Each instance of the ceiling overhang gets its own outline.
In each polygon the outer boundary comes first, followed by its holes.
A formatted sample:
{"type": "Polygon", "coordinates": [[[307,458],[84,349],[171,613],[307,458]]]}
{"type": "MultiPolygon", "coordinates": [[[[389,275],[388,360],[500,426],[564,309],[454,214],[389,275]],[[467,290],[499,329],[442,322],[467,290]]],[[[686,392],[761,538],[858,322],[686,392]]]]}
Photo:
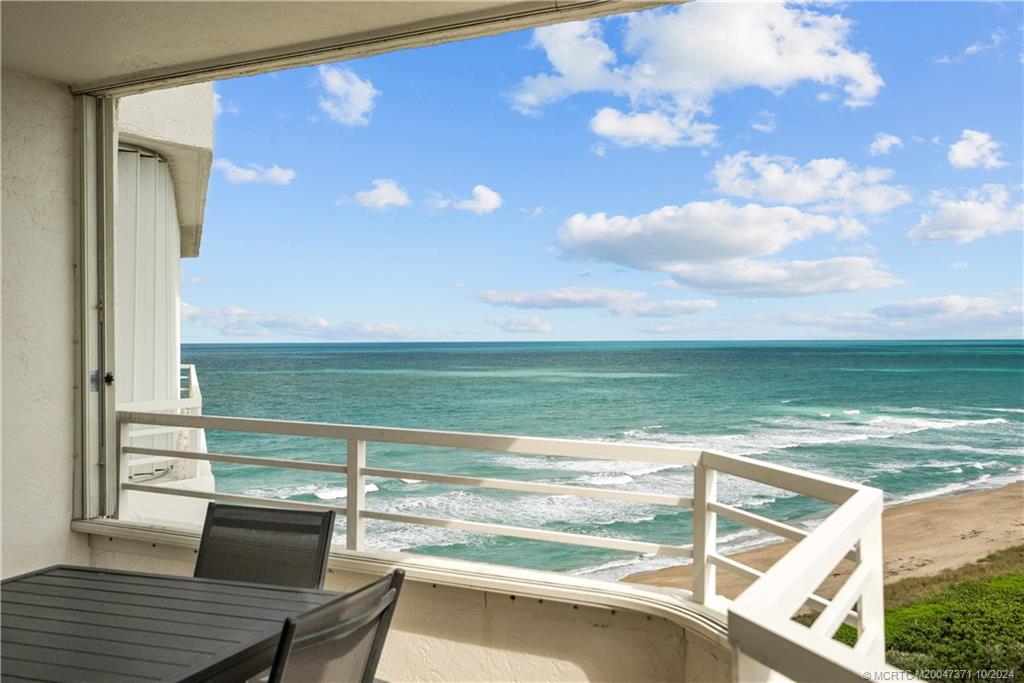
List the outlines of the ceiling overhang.
{"type": "Polygon", "coordinates": [[[127,95],[149,90],[353,58],[664,5],[665,0],[353,0],[330,2],[190,2],[136,2],[38,1],[2,3],[2,66],[70,85],[73,92],[97,95],[127,95]]]}

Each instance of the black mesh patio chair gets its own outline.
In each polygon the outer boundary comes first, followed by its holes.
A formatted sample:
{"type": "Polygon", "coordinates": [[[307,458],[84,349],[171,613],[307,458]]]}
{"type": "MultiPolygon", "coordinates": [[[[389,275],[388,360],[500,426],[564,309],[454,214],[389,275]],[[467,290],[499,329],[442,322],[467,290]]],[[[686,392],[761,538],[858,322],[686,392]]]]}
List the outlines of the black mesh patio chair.
{"type": "Polygon", "coordinates": [[[286,619],[267,683],[280,683],[284,681],[323,681],[372,683],[404,578],[403,570],[396,571],[354,592],[342,596],[296,619],[286,619]]]}
{"type": "Polygon", "coordinates": [[[335,513],[292,509],[279,509],[216,504],[211,502],[208,508],[194,573],[194,577],[230,580],[314,589],[322,589],[334,526],[335,513]]]}

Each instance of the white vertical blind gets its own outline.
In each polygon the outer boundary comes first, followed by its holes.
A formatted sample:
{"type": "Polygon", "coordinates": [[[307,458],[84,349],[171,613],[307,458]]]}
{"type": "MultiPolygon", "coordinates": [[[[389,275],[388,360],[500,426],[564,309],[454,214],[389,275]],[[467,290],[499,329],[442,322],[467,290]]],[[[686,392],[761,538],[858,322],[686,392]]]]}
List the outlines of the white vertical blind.
{"type": "Polygon", "coordinates": [[[180,289],[179,276],[180,234],[172,182],[167,163],[145,151],[121,150],[118,157],[118,196],[116,274],[118,315],[116,319],[116,399],[117,403],[177,399],[179,392],[180,340],[180,289]]]}

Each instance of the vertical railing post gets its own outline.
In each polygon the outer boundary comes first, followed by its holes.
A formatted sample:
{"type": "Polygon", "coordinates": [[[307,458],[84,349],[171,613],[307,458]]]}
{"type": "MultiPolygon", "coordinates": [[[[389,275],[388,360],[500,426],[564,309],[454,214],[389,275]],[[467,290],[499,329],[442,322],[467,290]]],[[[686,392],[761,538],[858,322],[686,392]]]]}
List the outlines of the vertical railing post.
{"type": "Polygon", "coordinates": [[[124,453],[124,447],[129,447],[131,424],[117,416],[115,418],[117,427],[115,441],[115,461],[117,485],[114,496],[112,517],[117,518],[125,518],[129,515],[123,510],[122,502],[123,493],[121,487],[123,483],[128,483],[131,469],[128,460],[129,456],[124,453]]]}
{"type": "Polygon", "coordinates": [[[700,604],[705,604],[716,595],[716,567],[708,561],[709,554],[715,553],[717,548],[717,514],[708,510],[708,504],[714,502],[717,496],[717,471],[703,466],[703,455],[694,467],[693,526],[693,579],[692,592],[694,600],[700,604]]]}
{"type": "Polygon", "coordinates": [[[347,443],[347,469],[346,530],[346,546],[348,550],[363,550],[363,521],[361,512],[364,504],[365,488],[363,478],[363,470],[365,466],[365,441],[353,439],[349,439],[347,443]]]}
{"type": "Polygon", "coordinates": [[[864,652],[871,665],[882,665],[885,661],[884,612],[883,581],[882,526],[881,514],[878,515],[868,523],[861,536],[858,546],[858,561],[873,566],[875,570],[865,583],[858,605],[858,627],[859,635],[871,638],[871,643],[864,652]]]}

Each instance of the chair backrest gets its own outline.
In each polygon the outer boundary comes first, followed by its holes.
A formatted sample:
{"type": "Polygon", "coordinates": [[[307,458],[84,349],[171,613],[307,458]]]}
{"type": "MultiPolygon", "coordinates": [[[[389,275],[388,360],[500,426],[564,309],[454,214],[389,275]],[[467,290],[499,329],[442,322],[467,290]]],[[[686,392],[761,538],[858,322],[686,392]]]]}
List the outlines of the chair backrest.
{"type": "Polygon", "coordinates": [[[267,683],[280,683],[286,680],[304,681],[321,680],[372,683],[404,578],[403,570],[396,570],[390,574],[356,591],[342,596],[296,619],[286,619],[267,683]]]}
{"type": "Polygon", "coordinates": [[[216,504],[211,502],[208,508],[194,573],[195,577],[231,580],[314,589],[322,588],[334,527],[335,513],[293,509],[280,509],[216,504]]]}

